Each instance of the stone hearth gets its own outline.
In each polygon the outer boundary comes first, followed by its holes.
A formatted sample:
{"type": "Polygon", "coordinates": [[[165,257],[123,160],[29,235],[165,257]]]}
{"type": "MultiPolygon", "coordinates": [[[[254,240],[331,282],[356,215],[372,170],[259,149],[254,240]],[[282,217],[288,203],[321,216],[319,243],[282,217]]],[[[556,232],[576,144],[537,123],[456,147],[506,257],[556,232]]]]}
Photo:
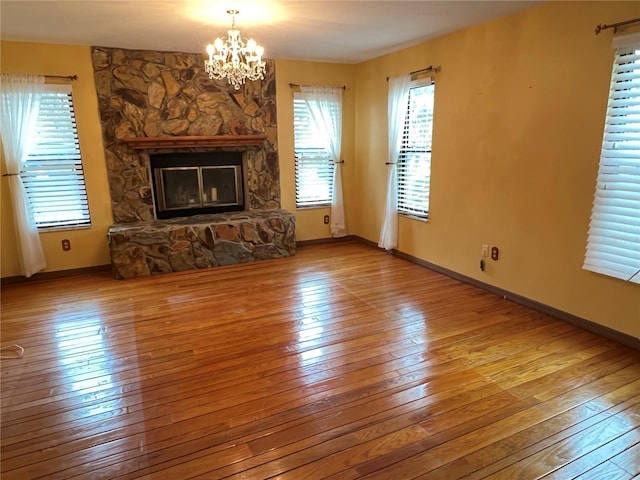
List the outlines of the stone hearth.
{"type": "Polygon", "coordinates": [[[281,210],[272,210],[195,216],[143,223],[114,225],[108,230],[112,265],[116,279],[124,279],[157,274],[212,267],[285,257],[295,254],[295,218],[291,213],[281,210]]]}

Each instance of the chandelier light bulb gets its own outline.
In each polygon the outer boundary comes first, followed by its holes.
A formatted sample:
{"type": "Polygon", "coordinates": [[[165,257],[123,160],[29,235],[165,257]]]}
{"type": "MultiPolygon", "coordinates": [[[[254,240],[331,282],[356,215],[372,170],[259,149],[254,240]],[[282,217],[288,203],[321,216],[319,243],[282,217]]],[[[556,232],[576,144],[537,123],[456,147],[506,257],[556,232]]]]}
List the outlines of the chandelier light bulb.
{"type": "Polygon", "coordinates": [[[248,79],[252,81],[264,78],[266,64],[261,58],[265,49],[254,40],[250,38],[245,45],[239,30],[235,29],[235,15],[240,12],[236,10],[226,10],[232,17],[232,24],[231,29],[227,31],[228,37],[226,41],[218,37],[213,44],[209,44],[206,49],[209,58],[204,61],[206,71],[211,79],[221,80],[226,78],[229,84],[233,86],[235,90],[239,90],[241,85],[248,79]]]}

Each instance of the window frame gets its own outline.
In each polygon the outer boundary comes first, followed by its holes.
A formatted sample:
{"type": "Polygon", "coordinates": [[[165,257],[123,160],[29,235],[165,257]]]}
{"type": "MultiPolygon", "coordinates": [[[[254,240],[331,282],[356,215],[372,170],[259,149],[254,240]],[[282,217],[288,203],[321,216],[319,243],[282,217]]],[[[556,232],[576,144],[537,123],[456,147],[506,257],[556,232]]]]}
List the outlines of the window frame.
{"type": "Polygon", "coordinates": [[[82,154],[80,146],[72,85],[51,83],[44,85],[40,105],[40,109],[33,142],[24,164],[21,176],[29,201],[29,205],[33,214],[37,229],[41,232],[92,228],[92,222],[82,154]],[[68,103],[53,111],[60,118],[68,117],[68,122],[57,123],[52,127],[50,120],[40,116],[46,111],[42,109],[43,102],[62,94],[67,97],[68,103]],[[52,191],[58,189],[58,209],[50,211],[48,220],[43,218],[45,209],[51,206],[46,198],[52,191]],[[53,179],[49,183],[38,181],[37,171],[46,176],[59,175],[63,182],[56,186],[53,179]],[[70,197],[76,197],[77,204],[64,206],[65,202],[70,197]],[[57,127],[64,134],[49,133],[41,136],[42,132],[50,132],[57,127]],[[55,214],[62,216],[67,214],[68,218],[52,219],[55,214]],[[71,212],[76,212],[76,216],[69,216],[71,212]],[[47,168],[47,162],[51,162],[51,167],[47,168]],[[43,145],[49,143],[48,147],[43,145]]]}
{"type": "Polygon", "coordinates": [[[433,77],[425,77],[411,81],[407,101],[407,110],[403,132],[403,141],[400,149],[398,153],[397,164],[397,211],[399,215],[421,221],[427,222],[429,217],[430,202],[429,201],[431,182],[431,172],[433,129],[433,122],[435,107],[435,81],[433,77]],[[430,87],[432,88],[431,97],[434,99],[430,106],[430,114],[431,118],[424,123],[430,131],[429,134],[428,145],[424,145],[425,149],[408,149],[412,113],[412,90],[430,87]],[[405,160],[407,155],[412,153],[415,154],[428,154],[428,162],[427,166],[428,172],[426,179],[426,207],[422,211],[406,207],[405,205],[418,203],[424,199],[413,199],[405,200],[402,195],[407,189],[407,182],[405,179],[405,160]]]}
{"type": "Polygon", "coordinates": [[[640,191],[640,141],[635,139],[634,133],[640,126],[640,110],[636,107],[640,99],[640,80],[636,77],[640,72],[640,35],[634,34],[629,39],[623,38],[614,39],[615,52],[609,89],[607,109],[604,125],[599,163],[584,260],[583,269],[628,282],[640,284],[640,191]]]}
{"type": "Polygon", "coordinates": [[[302,97],[302,92],[293,91],[293,111],[295,174],[295,192],[296,210],[326,208],[332,206],[333,190],[333,180],[335,164],[330,154],[324,146],[318,144],[301,148],[298,144],[299,137],[312,138],[319,138],[319,133],[310,131],[315,130],[313,124],[310,120],[310,112],[302,97]],[[314,201],[311,195],[304,195],[301,189],[306,186],[301,184],[301,175],[314,170],[322,170],[318,180],[326,180],[326,188],[329,194],[314,201]],[[306,110],[306,118],[300,118],[297,114],[303,105],[306,110]],[[298,127],[304,124],[306,128],[304,132],[300,132],[298,127]],[[308,162],[308,169],[304,168],[304,161],[308,162]],[[302,148],[309,151],[301,155],[302,148]]]}

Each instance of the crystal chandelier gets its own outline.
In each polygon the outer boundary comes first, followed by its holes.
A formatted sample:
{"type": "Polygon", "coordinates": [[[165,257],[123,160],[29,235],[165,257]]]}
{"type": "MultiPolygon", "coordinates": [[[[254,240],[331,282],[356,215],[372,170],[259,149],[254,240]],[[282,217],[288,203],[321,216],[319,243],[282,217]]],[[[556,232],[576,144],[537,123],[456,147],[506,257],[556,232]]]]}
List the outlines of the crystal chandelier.
{"type": "Polygon", "coordinates": [[[261,58],[264,51],[263,47],[257,44],[254,39],[249,39],[245,45],[239,30],[235,29],[235,17],[240,11],[232,9],[226,12],[232,16],[231,29],[227,31],[228,37],[225,42],[222,38],[217,38],[214,43],[207,45],[206,50],[210,58],[205,61],[205,70],[211,79],[222,79],[227,78],[229,84],[233,85],[235,90],[239,90],[241,85],[245,83],[245,79],[254,80],[262,79],[265,72],[265,63],[261,58]]]}

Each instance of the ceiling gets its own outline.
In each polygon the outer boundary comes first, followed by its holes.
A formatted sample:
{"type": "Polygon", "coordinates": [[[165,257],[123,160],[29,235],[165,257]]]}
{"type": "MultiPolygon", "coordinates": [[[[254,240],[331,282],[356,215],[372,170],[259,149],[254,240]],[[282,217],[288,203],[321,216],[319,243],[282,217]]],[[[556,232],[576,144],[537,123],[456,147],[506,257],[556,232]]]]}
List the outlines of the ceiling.
{"type": "Polygon", "coordinates": [[[535,1],[455,1],[367,1],[213,0],[125,0],[47,0],[43,1],[21,0],[0,0],[0,37],[5,40],[66,44],[202,53],[206,45],[225,33],[230,26],[230,16],[225,13],[228,8],[239,9],[236,25],[244,38],[252,37],[265,47],[265,57],[271,58],[344,63],[358,63],[476,24],[528,8],[541,2],[535,1]]]}

